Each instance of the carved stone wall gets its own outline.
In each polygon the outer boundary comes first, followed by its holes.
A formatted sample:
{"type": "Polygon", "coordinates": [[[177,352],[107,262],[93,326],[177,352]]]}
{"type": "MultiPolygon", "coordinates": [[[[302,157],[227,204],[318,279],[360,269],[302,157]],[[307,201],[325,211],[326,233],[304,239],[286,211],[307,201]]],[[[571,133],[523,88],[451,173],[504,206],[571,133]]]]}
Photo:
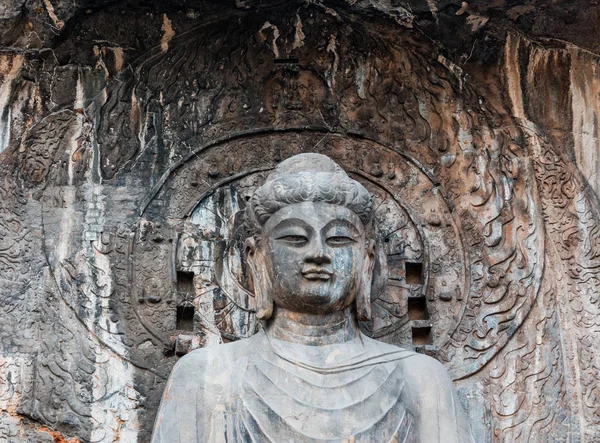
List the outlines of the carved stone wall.
{"type": "Polygon", "coordinates": [[[599,62],[595,47],[555,24],[540,29],[540,16],[587,24],[577,9],[554,12],[532,4],[497,8],[446,1],[410,2],[365,1],[297,2],[162,2],[153,5],[137,2],[44,2],[0,7],[4,28],[0,69],[0,440],[14,442],[147,442],[166,378],[177,358],[195,348],[243,339],[257,331],[253,296],[243,261],[241,214],[248,197],[280,160],[301,152],[320,152],[332,157],[375,196],[381,262],[388,265],[373,303],[374,320],[360,326],[370,336],[432,355],[445,364],[453,376],[478,442],[600,442],[600,257],[599,62]]]}

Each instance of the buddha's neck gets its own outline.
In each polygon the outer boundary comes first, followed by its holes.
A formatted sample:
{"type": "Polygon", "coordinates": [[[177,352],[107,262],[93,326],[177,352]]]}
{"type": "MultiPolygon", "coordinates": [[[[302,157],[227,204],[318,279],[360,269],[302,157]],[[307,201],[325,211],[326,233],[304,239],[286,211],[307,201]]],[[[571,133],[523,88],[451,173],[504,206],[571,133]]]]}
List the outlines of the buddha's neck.
{"type": "Polygon", "coordinates": [[[301,344],[314,346],[343,343],[357,338],[360,332],[351,306],[344,310],[325,315],[321,315],[293,312],[276,306],[274,312],[267,325],[267,334],[272,337],[278,339],[301,344]]]}

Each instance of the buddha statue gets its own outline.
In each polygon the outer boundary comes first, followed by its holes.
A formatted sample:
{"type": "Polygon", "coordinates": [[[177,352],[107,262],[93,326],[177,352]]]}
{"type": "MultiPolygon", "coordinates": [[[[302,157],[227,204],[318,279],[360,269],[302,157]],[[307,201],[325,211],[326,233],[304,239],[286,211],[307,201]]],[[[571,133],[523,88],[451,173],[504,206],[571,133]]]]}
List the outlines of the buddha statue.
{"type": "Polygon", "coordinates": [[[231,442],[380,442],[467,443],[473,441],[468,423],[446,369],[433,358],[371,339],[361,332],[358,322],[370,317],[370,296],[376,256],[372,219],[373,205],[370,193],[328,157],[318,154],[300,154],[283,161],[253,195],[246,208],[245,219],[249,232],[245,245],[245,254],[257,303],[257,316],[262,320],[263,328],[251,338],[231,343],[195,350],[179,360],[169,378],[157,416],[152,443],[231,442]]]}

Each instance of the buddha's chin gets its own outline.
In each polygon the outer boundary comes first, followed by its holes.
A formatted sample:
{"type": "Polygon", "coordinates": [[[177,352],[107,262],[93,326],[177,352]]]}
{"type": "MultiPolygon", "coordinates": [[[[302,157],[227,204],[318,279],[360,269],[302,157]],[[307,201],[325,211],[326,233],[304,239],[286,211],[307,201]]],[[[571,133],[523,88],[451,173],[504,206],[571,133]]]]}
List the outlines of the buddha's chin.
{"type": "Polygon", "coordinates": [[[340,304],[339,298],[332,294],[328,291],[306,291],[301,294],[299,298],[304,306],[313,307],[320,312],[314,312],[317,313],[324,313],[324,311],[331,312],[329,311],[336,310],[334,305],[340,304]]]}

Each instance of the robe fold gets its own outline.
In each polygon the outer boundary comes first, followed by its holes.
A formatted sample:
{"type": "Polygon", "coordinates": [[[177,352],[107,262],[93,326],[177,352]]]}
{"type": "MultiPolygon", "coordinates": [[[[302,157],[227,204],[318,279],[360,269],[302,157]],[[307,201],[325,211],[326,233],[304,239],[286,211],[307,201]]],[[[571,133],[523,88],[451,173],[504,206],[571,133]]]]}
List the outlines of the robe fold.
{"type": "Polygon", "coordinates": [[[445,369],[434,359],[362,336],[343,344],[319,346],[309,346],[277,340],[260,332],[249,339],[215,347],[196,350],[181,359],[173,369],[165,390],[155,425],[152,443],[333,442],[468,443],[473,442],[465,415],[457,398],[451,381],[445,369]]]}

